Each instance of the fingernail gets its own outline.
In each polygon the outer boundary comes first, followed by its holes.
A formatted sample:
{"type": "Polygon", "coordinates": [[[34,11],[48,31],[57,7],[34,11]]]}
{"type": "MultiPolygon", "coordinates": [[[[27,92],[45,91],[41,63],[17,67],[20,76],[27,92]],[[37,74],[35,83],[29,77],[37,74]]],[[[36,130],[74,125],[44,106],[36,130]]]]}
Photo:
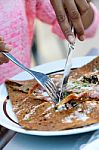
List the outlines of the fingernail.
{"type": "Polygon", "coordinates": [[[68,36],[68,41],[73,44],[75,43],[75,36],[71,35],[68,36]]]}
{"type": "Polygon", "coordinates": [[[80,40],[83,41],[85,40],[85,36],[83,34],[81,37],[80,35],[80,40]]]}

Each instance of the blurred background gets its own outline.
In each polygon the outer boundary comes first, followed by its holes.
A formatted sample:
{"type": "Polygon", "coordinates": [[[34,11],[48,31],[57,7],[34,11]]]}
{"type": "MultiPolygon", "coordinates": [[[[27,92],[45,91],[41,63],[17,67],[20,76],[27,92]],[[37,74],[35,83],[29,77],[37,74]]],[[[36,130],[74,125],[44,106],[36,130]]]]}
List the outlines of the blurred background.
{"type": "MultiPolygon", "coordinates": [[[[33,67],[37,65],[53,61],[58,60],[64,59],[66,56],[66,51],[68,50],[68,46],[66,41],[63,41],[57,36],[51,32],[51,26],[48,25],[41,22],[37,20],[36,19],[35,26],[35,40],[33,44],[32,50],[31,61],[31,67],[33,67]]],[[[89,39],[87,39],[83,42],[76,40],[75,50],[73,53],[73,59],[74,57],[85,56],[91,56],[98,55],[99,57],[99,27],[94,37],[89,39]]],[[[10,139],[13,135],[14,137],[15,132],[11,131],[0,126],[0,138],[3,136],[5,137],[2,140],[0,139],[0,150],[2,149],[1,147],[5,145],[10,139]],[[6,133],[8,134],[5,134],[6,133]]],[[[99,9],[99,0],[91,0],[94,2],[98,9],[99,9]]]]}
{"type": "MultiPolygon", "coordinates": [[[[33,67],[33,66],[45,63],[52,61],[63,59],[66,57],[66,50],[68,49],[67,45],[67,41],[63,41],[56,35],[51,32],[51,26],[48,25],[43,23],[38,20],[36,20],[35,25],[35,41],[32,48],[33,56],[31,59],[31,67],[33,67]]],[[[99,55],[99,27],[94,37],[92,38],[87,39],[83,42],[81,42],[77,40],[76,39],[75,50],[73,53],[73,58],[75,57],[84,56],[88,56],[99,55]]],[[[99,1],[97,0],[92,0],[97,7],[99,10],[99,1]]]]}

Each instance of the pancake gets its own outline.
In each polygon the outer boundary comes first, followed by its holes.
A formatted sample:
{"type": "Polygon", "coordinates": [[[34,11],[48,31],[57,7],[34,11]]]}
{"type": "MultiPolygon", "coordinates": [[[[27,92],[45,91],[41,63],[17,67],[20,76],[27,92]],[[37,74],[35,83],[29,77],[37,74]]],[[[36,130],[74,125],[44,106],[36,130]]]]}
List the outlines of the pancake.
{"type": "MultiPolygon", "coordinates": [[[[68,83],[66,87],[64,87],[63,98],[63,100],[57,105],[54,104],[51,99],[47,94],[45,90],[34,80],[19,81],[9,80],[5,82],[11,102],[13,110],[18,120],[19,125],[23,128],[29,130],[42,130],[47,131],[64,130],[74,128],[82,127],[93,124],[99,122],[99,56],[89,63],[78,69],[73,70],[70,75],[68,83]]],[[[54,75],[50,75],[50,76],[59,89],[59,85],[62,78],[62,74],[52,74],[54,75]]]]}

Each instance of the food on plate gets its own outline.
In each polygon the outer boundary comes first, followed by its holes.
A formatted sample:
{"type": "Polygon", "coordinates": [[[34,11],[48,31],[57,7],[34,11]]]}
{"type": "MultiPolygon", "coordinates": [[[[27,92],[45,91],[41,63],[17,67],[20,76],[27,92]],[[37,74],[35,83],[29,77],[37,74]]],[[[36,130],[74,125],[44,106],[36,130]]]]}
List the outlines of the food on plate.
{"type": "MultiPolygon", "coordinates": [[[[47,131],[64,130],[68,129],[81,127],[99,122],[99,57],[97,57],[89,63],[78,69],[72,70],[66,87],[64,87],[63,98],[63,100],[56,105],[53,103],[51,99],[46,92],[35,80],[19,81],[10,80],[6,81],[6,85],[8,92],[9,97],[11,101],[12,107],[14,112],[17,117],[19,125],[26,129],[31,130],[43,130],[47,131]]],[[[60,88],[60,83],[62,79],[62,74],[51,74],[50,76],[58,88],[60,88]]]]}

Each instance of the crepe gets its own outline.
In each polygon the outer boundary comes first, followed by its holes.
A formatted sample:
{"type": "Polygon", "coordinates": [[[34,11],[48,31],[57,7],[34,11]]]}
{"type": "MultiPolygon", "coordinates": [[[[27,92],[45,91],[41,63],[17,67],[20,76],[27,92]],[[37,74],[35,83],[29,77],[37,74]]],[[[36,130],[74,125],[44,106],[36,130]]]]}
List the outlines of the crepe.
{"type": "MultiPolygon", "coordinates": [[[[78,69],[73,70],[71,73],[66,89],[64,89],[63,97],[63,101],[59,104],[55,106],[51,99],[44,90],[40,86],[35,80],[19,81],[14,81],[10,80],[6,81],[6,85],[8,92],[12,105],[13,110],[18,120],[19,125],[26,129],[31,130],[43,130],[47,131],[64,130],[68,129],[81,127],[95,123],[99,123],[99,56],[92,61],[84,66],[78,69]]],[[[60,74],[51,75],[50,76],[55,83],[58,88],[59,85],[59,81],[61,81],[62,75],[60,74]]]]}

